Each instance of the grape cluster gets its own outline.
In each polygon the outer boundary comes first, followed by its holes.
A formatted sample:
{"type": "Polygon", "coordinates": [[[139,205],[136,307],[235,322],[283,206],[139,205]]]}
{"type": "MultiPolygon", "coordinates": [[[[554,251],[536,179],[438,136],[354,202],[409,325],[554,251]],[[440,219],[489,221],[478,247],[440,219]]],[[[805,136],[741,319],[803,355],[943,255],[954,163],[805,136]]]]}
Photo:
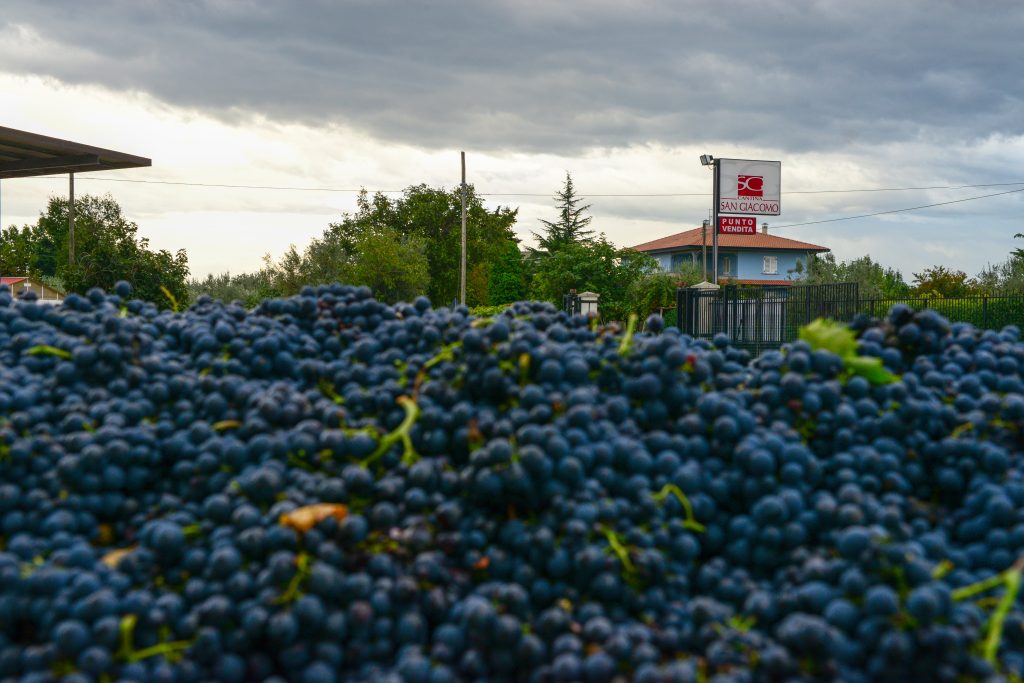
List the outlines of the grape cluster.
{"type": "Polygon", "coordinates": [[[850,359],[802,340],[755,358],[724,339],[694,340],[652,318],[641,333],[562,313],[545,303],[518,303],[492,319],[474,319],[465,308],[433,309],[426,299],[388,307],[366,289],[334,284],[247,309],[203,298],[181,314],[156,310],[120,283],[110,295],[97,289],[53,307],[0,294],[0,681],[302,681],[404,681],[669,682],[1010,680],[1024,675],[1024,600],[1018,596],[1024,564],[1024,345],[1016,328],[985,332],[898,305],[883,320],[860,318],[852,326],[859,360],[877,359],[894,377],[888,382],[860,373],[850,359]]]}

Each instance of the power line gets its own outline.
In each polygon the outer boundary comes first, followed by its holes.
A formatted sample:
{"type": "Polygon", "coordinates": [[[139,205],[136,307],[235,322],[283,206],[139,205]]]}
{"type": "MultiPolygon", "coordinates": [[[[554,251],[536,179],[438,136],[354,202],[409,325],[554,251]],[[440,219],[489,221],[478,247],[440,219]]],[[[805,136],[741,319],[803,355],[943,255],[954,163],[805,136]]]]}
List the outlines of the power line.
{"type": "MultiPolygon", "coordinates": [[[[79,177],[78,180],[85,180],[105,182],[115,182],[139,184],[146,184],[234,189],[271,190],[332,192],[343,193],[361,193],[364,189],[352,189],[321,187],[277,186],[211,183],[131,179],[121,178],[79,177]]],[[[401,193],[405,190],[365,190],[374,193],[401,193]]],[[[52,176],[37,176],[34,178],[45,179],[52,179],[52,176]]]]}
{"type": "MultiPolygon", "coordinates": [[[[811,190],[798,190],[783,192],[784,195],[805,194],[834,194],[888,192],[903,191],[917,191],[947,189],[968,189],[973,188],[1024,185],[1024,181],[1008,182],[962,185],[906,187],[811,190]]],[[[579,195],[582,199],[598,197],[681,197],[692,196],[709,197],[712,193],[588,193],[579,195]]],[[[479,192],[480,196],[540,196],[551,197],[552,193],[491,193],[479,192]]]]}
{"type": "MultiPolygon", "coordinates": [[[[282,190],[359,193],[365,189],[358,190],[322,187],[269,186],[130,179],[84,177],[80,180],[185,186],[236,189],[282,190]]],[[[850,216],[774,226],[769,226],[770,230],[838,222],[925,209],[984,199],[1023,192],[1024,187],[1012,190],[917,206],[901,208],[850,216]]],[[[791,191],[785,194],[813,194],[932,190],[945,189],[962,189],[1019,185],[1024,185],[1024,181],[994,183],[940,186],[923,186],[917,187],[820,190],[791,191]]],[[[627,193],[605,194],[596,194],[581,195],[581,198],[610,197],[670,197],[693,196],[708,197],[708,193],[649,193],[643,194],[627,193]]],[[[480,196],[535,196],[551,197],[551,193],[476,193],[480,196]]],[[[405,190],[364,190],[375,193],[403,193],[405,190]]]]}
{"type": "Polygon", "coordinates": [[[770,226],[769,229],[778,229],[828,223],[844,221],[889,214],[912,211],[960,203],[1016,193],[1024,192],[1024,188],[1018,189],[995,193],[924,205],[883,211],[853,216],[790,224],[778,226],[770,226]]]}
{"type": "MultiPolygon", "coordinates": [[[[405,191],[388,189],[375,190],[310,186],[283,186],[216,183],[92,177],[82,176],[77,180],[109,182],[234,189],[355,193],[367,192],[372,193],[399,194],[405,191]]],[[[964,189],[1024,185],[1024,181],[994,183],[936,186],[806,190],[795,190],[782,193],[787,195],[806,194],[835,194],[964,189]]],[[[708,197],[711,193],[703,192],[687,192],[685,193],[593,193],[581,194],[580,198],[621,198],[630,197],[645,198],[668,197],[708,197]]],[[[479,196],[553,197],[553,193],[515,192],[475,192],[479,196]]],[[[51,177],[36,177],[43,179],[54,179],[51,177]]]]}

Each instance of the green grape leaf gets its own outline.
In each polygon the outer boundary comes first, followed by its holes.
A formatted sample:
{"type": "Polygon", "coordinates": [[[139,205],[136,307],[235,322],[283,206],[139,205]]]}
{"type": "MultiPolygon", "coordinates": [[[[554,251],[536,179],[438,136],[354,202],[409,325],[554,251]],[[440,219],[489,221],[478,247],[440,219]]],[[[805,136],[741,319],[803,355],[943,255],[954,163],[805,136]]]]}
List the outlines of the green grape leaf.
{"type": "Polygon", "coordinates": [[[825,319],[818,319],[800,329],[799,334],[800,339],[807,342],[814,350],[821,349],[830,351],[843,358],[851,356],[856,354],[857,343],[853,331],[843,324],[825,319]]]}
{"type": "Polygon", "coordinates": [[[858,356],[856,335],[845,324],[825,319],[818,319],[800,329],[799,338],[807,343],[815,350],[826,350],[834,353],[842,359],[848,375],[860,375],[873,384],[885,384],[897,381],[897,377],[886,370],[878,357],[858,356]]]}
{"type": "Polygon", "coordinates": [[[856,356],[851,356],[844,359],[844,366],[849,370],[855,374],[863,377],[873,384],[885,384],[897,381],[897,377],[885,369],[880,359],[876,357],[856,356]]]}

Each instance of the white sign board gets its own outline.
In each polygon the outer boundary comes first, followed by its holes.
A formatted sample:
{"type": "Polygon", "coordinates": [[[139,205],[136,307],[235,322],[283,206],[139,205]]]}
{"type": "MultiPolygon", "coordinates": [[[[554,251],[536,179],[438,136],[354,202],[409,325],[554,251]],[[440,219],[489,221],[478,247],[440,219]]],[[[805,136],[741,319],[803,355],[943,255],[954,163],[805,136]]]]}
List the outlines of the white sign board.
{"type": "Polygon", "coordinates": [[[719,213],[738,213],[760,215],[778,215],[782,212],[780,206],[781,194],[781,162],[731,159],[718,159],[719,169],[719,213]]]}

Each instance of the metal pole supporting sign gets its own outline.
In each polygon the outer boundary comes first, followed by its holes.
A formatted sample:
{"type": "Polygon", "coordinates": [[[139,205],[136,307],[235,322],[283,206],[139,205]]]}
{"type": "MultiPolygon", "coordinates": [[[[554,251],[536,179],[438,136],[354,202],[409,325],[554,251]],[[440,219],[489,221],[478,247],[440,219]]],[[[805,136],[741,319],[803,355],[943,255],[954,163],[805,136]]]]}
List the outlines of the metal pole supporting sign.
{"type": "Polygon", "coordinates": [[[719,257],[718,252],[719,234],[720,182],[720,160],[716,157],[713,161],[713,217],[712,221],[713,239],[712,257],[713,263],[713,283],[717,285],[719,282],[719,257]]]}

